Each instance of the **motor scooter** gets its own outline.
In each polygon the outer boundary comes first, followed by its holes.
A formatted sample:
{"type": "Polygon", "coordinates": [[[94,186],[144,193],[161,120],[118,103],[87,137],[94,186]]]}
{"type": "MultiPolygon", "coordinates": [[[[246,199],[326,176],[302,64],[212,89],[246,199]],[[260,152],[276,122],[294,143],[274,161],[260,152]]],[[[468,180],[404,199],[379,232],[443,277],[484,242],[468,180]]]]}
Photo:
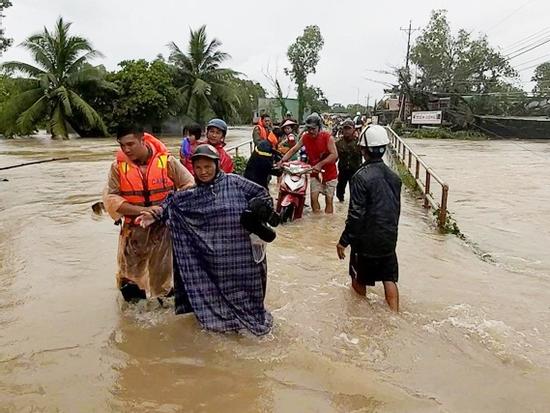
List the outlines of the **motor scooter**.
{"type": "Polygon", "coordinates": [[[282,168],[283,172],[279,189],[276,210],[281,215],[281,223],[291,222],[302,217],[307,190],[309,186],[309,174],[312,170],[310,165],[301,161],[291,161],[283,163],[282,168]]]}

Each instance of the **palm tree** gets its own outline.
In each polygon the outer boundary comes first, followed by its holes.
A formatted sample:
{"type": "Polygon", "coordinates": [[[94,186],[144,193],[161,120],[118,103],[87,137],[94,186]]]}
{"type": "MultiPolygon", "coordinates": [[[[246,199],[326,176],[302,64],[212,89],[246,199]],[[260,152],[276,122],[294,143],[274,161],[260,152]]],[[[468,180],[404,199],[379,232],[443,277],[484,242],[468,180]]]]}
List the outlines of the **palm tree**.
{"type": "Polygon", "coordinates": [[[186,54],[173,42],[169,43],[170,53],[169,60],[176,68],[180,103],[184,118],[191,119],[204,124],[206,116],[215,115],[227,119],[235,110],[235,105],[238,101],[237,95],[230,82],[238,73],[230,69],[219,67],[223,62],[231,57],[218,49],[223,44],[216,38],[208,42],[205,25],[196,30],[190,30],[190,38],[186,54]]]}
{"type": "Polygon", "coordinates": [[[24,91],[14,96],[6,107],[8,112],[3,114],[4,121],[10,119],[16,123],[18,130],[34,130],[39,123],[46,121],[52,137],[68,138],[70,128],[77,129],[81,127],[78,123],[82,122],[107,136],[107,130],[100,116],[78,93],[81,87],[93,85],[98,88],[114,88],[114,86],[104,80],[105,73],[90,65],[87,61],[102,54],[94,49],[86,38],[68,35],[71,23],[65,23],[61,17],[57,20],[53,34],[45,27],[43,32],[30,36],[21,45],[31,52],[36,65],[13,61],[0,65],[4,70],[24,73],[28,78],[21,80],[25,84],[24,91]]]}

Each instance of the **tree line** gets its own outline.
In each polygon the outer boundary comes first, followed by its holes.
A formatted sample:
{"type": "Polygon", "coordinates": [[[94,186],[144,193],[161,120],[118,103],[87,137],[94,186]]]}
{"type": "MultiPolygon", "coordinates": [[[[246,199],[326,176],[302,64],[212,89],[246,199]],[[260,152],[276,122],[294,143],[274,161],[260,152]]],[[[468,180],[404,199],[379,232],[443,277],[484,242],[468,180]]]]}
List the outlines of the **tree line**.
{"type": "MultiPolygon", "coordinates": [[[[246,79],[245,75],[224,66],[231,57],[221,49],[222,43],[217,39],[208,39],[205,26],[190,31],[186,48],[174,42],[169,43],[169,54],[167,58],[159,54],[154,61],[138,60],[127,60],[120,62],[116,71],[109,71],[102,65],[93,66],[91,60],[103,55],[86,38],[71,34],[71,23],[59,18],[52,30],[46,29],[29,37],[20,45],[32,55],[33,64],[15,61],[2,63],[0,79],[0,133],[6,136],[30,134],[40,128],[48,130],[53,137],[66,138],[73,131],[82,136],[106,136],[115,131],[119,122],[147,125],[155,132],[159,132],[166,121],[173,120],[182,124],[193,122],[203,124],[212,117],[220,117],[233,124],[250,124],[259,99],[266,97],[267,92],[259,83],[246,79]]],[[[296,82],[300,106],[299,115],[300,121],[306,106],[319,111],[328,108],[328,102],[321,89],[307,85],[307,75],[315,72],[323,42],[318,26],[309,26],[289,49],[289,56],[292,66],[285,72],[296,82]]],[[[10,39],[1,43],[4,50],[10,45],[10,39]]]]}
{"type": "MultiPolygon", "coordinates": [[[[429,101],[441,97],[449,97],[451,101],[450,113],[458,124],[467,123],[472,114],[511,115],[545,115],[532,103],[550,98],[550,62],[540,64],[536,67],[532,81],[536,84],[530,93],[522,87],[517,70],[511,64],[512,55],[490,45],[487,36],[482,34],[476,38],[462,28],[454,35],[449,22],[446,10],[433,10],[430,20],[412,46],[410,56],[412,68],[402,67],[395,70],[398,83],[386,91],[397,93],[404,92],[413,106],[427,108],[429,101]]],[[[545,111],[550,115],[550,107],[545,111]]]]}

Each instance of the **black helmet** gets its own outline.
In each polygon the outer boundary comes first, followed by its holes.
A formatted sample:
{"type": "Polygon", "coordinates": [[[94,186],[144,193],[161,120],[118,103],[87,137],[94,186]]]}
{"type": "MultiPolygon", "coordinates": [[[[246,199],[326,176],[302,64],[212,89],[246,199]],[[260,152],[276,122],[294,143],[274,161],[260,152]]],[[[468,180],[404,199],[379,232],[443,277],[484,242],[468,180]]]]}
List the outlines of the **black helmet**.
{"type": "Polygon", "coordinates": [[[314,112],[315,113],[310,114],[305,120],[305,126],[308,127],[316,127],[321,128],[322,124],[322,120],[318,114],[314,112]]]}
{"type": "Polygon", "coordinates": [[[202,144],[198,146],[197,147],[191,157],[191,160],[194,160],[200,157],[204,157],[217,161],[220,159],[219,154],[215,147],[209,144],[202,144]]]}

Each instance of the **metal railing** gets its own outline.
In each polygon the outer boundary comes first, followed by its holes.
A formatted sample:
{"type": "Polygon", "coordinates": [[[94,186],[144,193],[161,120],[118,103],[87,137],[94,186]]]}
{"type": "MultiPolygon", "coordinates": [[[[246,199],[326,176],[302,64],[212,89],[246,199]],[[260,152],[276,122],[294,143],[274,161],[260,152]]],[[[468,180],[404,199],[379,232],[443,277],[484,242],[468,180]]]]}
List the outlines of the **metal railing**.
{"type": "Polygon", "coordinates": [[[235,156],[239,156],[239,148],[243,147],[244,146],[249,145],[249,153],[252,154],[254,147],[253,140],[251,139],[240,143],[236,145],[230,146],[225,149],[226,152],[229,153],[233,150],[235,152],[235,156]]]}
{"type": "Polygon", "coordinates": [[[437,222],[440,228],[445,227],[448,213],[447,207],[449,187],[445,181],[438,176],[436,172],[423,161],[408,144],[389,127],[386,128],[389,132],[390,144],[391,149],[394,155],[401,164],[406,167],[413,177],[421,191],[424,200],[423,205],[426,208],[432,208],[438,212],[437,222]],[[432,179],[441,186],[441,197],[439,205],[432,194],[432,179]],[[421,174],[422,170],[425,173],[421,174]]]}

